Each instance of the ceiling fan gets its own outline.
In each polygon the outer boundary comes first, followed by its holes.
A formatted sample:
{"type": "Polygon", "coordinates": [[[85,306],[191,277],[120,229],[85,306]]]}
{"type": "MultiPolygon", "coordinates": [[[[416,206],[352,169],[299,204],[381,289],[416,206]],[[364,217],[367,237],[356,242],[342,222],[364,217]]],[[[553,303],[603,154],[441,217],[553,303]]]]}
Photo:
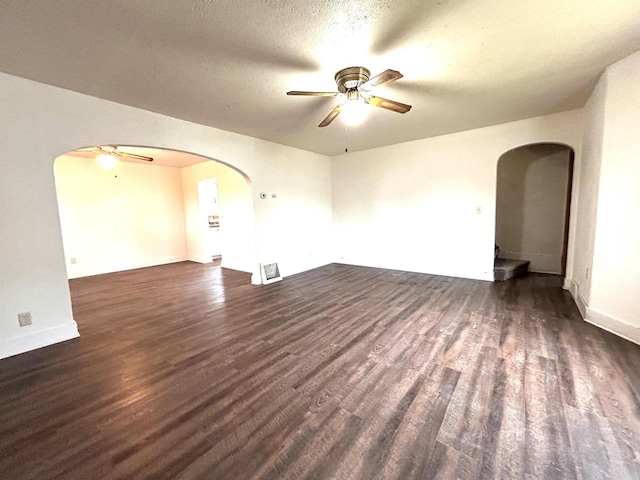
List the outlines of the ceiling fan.
{"type": "Polygon", "coordinates": [[[341,97],[343,101],[334,108],[329,114],[318,126],[324,127],[330,124],[341,112],[345,113],[349,110],[353,110],[362,105],[371,105],[404,114],[410,110],[413,106],[372,95],[371,90],[374,87],[385,85],[404,77],[400,72],[389,69],[371,78],[369,70],[363,67],[348,67],[337,72],[335,76],[338,92],[324,92],[290,91],[286,95],[305,96],[330,96],[341,97]]]}
{"type": "Polygon", "coordinates": [[[153,162],[154,160],[152,157],[120,151],[117,146],[113,145],[104,145],[100,146],[92,147],[77,150],[81,151],[94,153],[100,155],[104,155],[123,158],[124,159],[140,160],[141,161],[153,162]]]}

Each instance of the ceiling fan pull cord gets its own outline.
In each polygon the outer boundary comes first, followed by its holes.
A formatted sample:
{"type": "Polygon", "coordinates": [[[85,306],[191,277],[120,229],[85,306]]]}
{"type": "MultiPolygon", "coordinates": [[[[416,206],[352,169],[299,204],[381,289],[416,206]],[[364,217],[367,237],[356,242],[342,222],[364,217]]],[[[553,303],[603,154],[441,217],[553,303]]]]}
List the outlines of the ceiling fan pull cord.
{"type": "Polygon", "coordinates": [[[348,127],[345,123],[344,125],[345,145],[345,153],[348,153],[348,127]]]}

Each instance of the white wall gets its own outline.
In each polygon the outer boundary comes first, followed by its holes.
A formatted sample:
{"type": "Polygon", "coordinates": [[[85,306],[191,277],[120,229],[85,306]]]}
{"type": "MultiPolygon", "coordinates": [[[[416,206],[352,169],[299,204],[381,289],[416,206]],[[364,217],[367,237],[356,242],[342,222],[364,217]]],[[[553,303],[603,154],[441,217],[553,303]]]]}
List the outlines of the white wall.
{"type": "MultiPolygon", "coordinates": [[[[334,255],[338,262],[488,280],[493,280],[493,257],[495,233],[496,173],[498,159],[505,152],[519,146],[542,142],[562,143],[574,147],[578,159],[581,141],[582,119],[581,110],[542,117],[337,156],[332,159],[334,231],[334,255]],[[482,213],[476,215],[476,207],[481,207],[482,213]]],[[[571,226],[569,242],[571,251],[574,240],[571,226]]],[[[569,255],[569,269],[573,258],[569,255]]]]}
{"type": "Polygon", "coordinates": [[[221,221],[220,235],[222,250],[222,267],[251,272],[255,255],[255,248],[253,224],[253,208],[251,188],[244,177],[238,172],[228,166],[212,161],[208,161],[183,168],[181,171],[184,199],[189,260],[203,262],[210,261],[212,258],[205,258],[203,246],[203,221],[199,207],[198,192],[198,182],[208,178],[216,178],[218,190],[218,199],[221,221]]]}
{"type": "Polygon", "coordinates": [[[170,167],[143,165],[120,161],[114,170],[108,171],[102,168],[95,159],[64,155],[55,160],[54,169],[57,195],[68,276],[73,278],[187,260],[184,210],[180,169],[170,167]],[[76,258],[76,264],[71,263],[70,258],[76,258]]]}
{"type": "Polygon", "coordinates": [[[594,240],[595,236],[597,203],[598,199],[604,125],[604,104],[607,78],[603,77],[595,88],[584,109],[585,115],[585,125],[580,163],[575,170],[574,176],[578,180],[574,182],[573,189],[577,194],[578,200],[574,215],[576,231],[576,241],[574,251],[574,264],[571,277],[571,282],[565,282],[565,287],[570,288],[584,317],[585,313],[585,306],[590,300],[594,240]]]}
{"type": "Polygon", "coordinates": [[[231,164],[242,171],[251,179],[254,195],[255,231],[257,257],[254,261],[253,274],[259,279],[257,262],[263,259],[277,259],[284,277],[331,262],[330,246],[332,221],[330,160],[325,156],[172,118],[0,73],[0,215],[0,358],[70,338],[78,334],[72,315],[54,182],[53,161],[61,154],[81,147],[105,144],[120,144],[150,146],[187,151],[231,164]],[[18,327],[17,313],[32,311],[33,326],[18,327]],[[277,194],[277,199],[261,201],[256,195],[262,191],[277,194]]]}
{"type": "Polygon", "coordinates": [[[587,320],[640,343],[640,223],[639,219],[640,203],[640,84],[640,51],[608,68],[592,97],[591,124],[603,127],[591,132],[592,137],[585,142],[594,170],[600,169],[589,181],[598,182],[597,207],[590,211],[586,221],[595,219],[591,280],[590,291],[577,287],[585,302],[587,320]]]}
{"type": "Polygon", "coordinates": [[[562,252],[563,248],[566,199],[569,165],[571,150],[565,146],[549,144],[540,144],[515,149],[504,154],[498,162],[496,222],[496,243],[500,246],[500,258],[530,261],[529,271],[533,272],[558,274],[562,274],[562,252]]]}

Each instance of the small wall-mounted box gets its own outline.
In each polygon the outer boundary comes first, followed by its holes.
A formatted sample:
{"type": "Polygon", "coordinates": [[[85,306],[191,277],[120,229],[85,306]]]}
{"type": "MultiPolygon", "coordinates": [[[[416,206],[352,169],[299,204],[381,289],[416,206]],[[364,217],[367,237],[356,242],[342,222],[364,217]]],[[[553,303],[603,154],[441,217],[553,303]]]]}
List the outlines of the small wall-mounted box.
{"type": "Polygon", "coordinates": [[[32,324],[32,320],[31,313],[29,312],[25,312],[23,313],[19,313],[18,315],[19,325],[22,327],[27,326],[32,324]]]}

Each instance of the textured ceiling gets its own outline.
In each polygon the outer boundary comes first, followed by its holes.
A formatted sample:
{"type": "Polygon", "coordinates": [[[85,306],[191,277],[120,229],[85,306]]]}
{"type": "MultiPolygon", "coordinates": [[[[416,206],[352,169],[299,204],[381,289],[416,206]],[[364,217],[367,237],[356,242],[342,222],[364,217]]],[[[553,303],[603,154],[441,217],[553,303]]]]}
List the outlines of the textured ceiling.
{"type": "Polygon", "coordinates": [[[640,2],[636,0],[469,0],[465,1],[233,0],[68,0],[62,1],[0,0],[0,71],[187,120],[325,154],[342,153],[346,142],[352,151],[582,107],[603,68],[640,48],[640,2]],[[287,90],[335,90],[334,72],[349,65],[364,65],[374,74],[389,68],[403,72],[404,78],[386,87],[379,87],[375,94],[414,105],[409,113],[402,115],[372,107],[364,124],[347,130],[338,119],[325,129],[316,127],[336,103],[336,98],[286,97],[287,90]]]}

